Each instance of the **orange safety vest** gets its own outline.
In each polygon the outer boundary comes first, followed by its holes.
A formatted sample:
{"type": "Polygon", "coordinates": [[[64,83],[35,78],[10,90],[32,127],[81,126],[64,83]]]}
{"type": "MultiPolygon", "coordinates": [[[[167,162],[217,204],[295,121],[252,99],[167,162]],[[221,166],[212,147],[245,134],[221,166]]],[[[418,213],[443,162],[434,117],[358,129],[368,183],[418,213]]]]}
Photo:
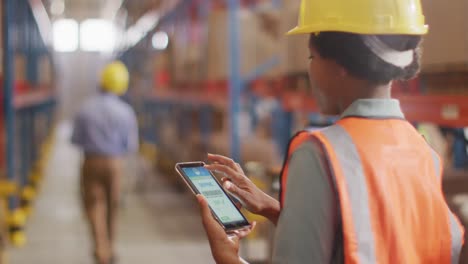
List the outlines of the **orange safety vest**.
{"type": "Polygon", "coordinates": [[[464,229],[447,206],[442,189],[442,168],[439,156],[430,148],[421,135],[406,120],[392,119],[381,120],[351,117],[342,119],[332,126],[313,132],[304,131],[297,134],[290,143],[287,158],[281,174],[281,187],[280,200],[284,206],[288,171],[288,160],[292,153],[304,142],[313,139],[321,145],[329,164],[339,199],[342,221],[345,264],[392,263],[412,264],[425,263],[458,263],[463,239],[464,229]]]}

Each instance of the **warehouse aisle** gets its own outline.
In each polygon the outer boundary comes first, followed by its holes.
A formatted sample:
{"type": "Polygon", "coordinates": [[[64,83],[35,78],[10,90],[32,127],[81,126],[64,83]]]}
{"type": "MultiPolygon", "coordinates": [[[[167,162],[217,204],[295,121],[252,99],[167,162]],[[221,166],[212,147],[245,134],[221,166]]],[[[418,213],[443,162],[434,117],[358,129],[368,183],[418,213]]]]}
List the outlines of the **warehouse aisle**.
{"type": "MultiPolygon", "coordinates": [[[[156,177],[150,174],[145,180],[143,186],[137,195],[135,191],[127,191],[122,204],[118,243],[120,264],[135,263],[141,264],[162,263],[212,263],[208,246],[201,227],[196,205],[188,194],[179,193],[164,181],[164,177],[156,177]]],[[[57,129],[55,147],[46,170],[46,177],[42,187],[40,195],[36,203],[35,210],[27,226],[28,244],[23,248],[10,250],[10,264],[26,264],[30,263],[41,264],[94,264],[90,255],[90,243],[88,239],[88,230],[82,214],[78,197],[78,189],[80,154],[67,142],[71,131],[69,125],[63,124],[57,129]]]]}

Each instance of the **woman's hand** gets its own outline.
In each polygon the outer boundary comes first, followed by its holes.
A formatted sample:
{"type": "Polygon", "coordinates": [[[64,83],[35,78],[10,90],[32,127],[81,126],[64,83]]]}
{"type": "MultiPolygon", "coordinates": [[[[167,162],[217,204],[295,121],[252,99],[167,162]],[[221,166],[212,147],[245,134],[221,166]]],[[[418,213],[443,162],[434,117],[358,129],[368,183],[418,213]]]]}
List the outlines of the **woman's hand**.
{"type": "Polygon", "coordinates": [[[217,171],[222,172],[228,177],[222,178],[223,187],[230,193],[240,200],[243,206],[252,213],[264,216],[276,225],[279,217],[280,209],[279,202],[262,191],[247,177],[245,175],[240,165],[229,158],[218,155],[208,154],[208,160],[213,163],[205,167],[212,171],[217,171]]]}
{"type": "Polygon", "coordinates": [[[210,209],[208,204],[206,200],[202,195],[198,195],[197,197],[200,207],[202,218],[203,225],[207,235],[212,253],[213,256],[217,264],[238,264],[243,263],[240,258],[238,254],[239,250],[239,240],[247,236],[255,227],[256,223],[252,223],[251,228],[246,230],[236,231],[232,237],[228,237],[224,230],[221,226],[213,217],[210,209]]]}

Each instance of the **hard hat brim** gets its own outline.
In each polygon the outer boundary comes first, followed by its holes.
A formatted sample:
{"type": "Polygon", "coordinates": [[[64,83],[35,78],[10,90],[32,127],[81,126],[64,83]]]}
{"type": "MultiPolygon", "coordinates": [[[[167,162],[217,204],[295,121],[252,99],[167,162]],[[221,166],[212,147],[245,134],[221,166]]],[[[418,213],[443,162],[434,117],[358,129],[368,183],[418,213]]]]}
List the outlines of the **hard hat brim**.
{"type": "Polygon", "coordinates": [[[286,35],[291,36],[291,35],[308,34],[317,33],[307,28],[303,27],[296,27],[286,33],[286,35]]]}
{"type": "Polygon", "coordinates": [[[429,28],[426,24],[422,27],[412,28],[409,29],[405,27],[400,28],[396,27],[391,29],[377,29],[371,30],[358,27],[338,25],[332,26],[317,25],[315,26],[310,26],[302,27],[298,26],[291,30],[285,34],[289,36],[291,35],[308,34],[331,31],[341,32],[345,32],[358,34],[381,35],[393,35],[391,34],[400,35],[424,35],[428,33],[429,28]]]}

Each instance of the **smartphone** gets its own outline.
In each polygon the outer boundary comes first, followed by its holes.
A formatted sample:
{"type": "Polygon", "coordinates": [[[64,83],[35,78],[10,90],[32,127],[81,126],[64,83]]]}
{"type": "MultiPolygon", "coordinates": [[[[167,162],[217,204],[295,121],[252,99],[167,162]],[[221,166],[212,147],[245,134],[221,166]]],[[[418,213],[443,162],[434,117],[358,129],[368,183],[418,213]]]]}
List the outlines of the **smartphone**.
{"type": "Polygon", "coordinates": [[[202,194],[206,199],[214,217],[223,227],[227,233],[232,233],[232,232],[250,227],[250,223],[235,205],[232,199],[230,198],[212,173],[204,167],[206,163],[202,162],[188,162],[184,163],[180,163],[176,164],[176,170],[191,190],[195,195],[202,194]]]}

